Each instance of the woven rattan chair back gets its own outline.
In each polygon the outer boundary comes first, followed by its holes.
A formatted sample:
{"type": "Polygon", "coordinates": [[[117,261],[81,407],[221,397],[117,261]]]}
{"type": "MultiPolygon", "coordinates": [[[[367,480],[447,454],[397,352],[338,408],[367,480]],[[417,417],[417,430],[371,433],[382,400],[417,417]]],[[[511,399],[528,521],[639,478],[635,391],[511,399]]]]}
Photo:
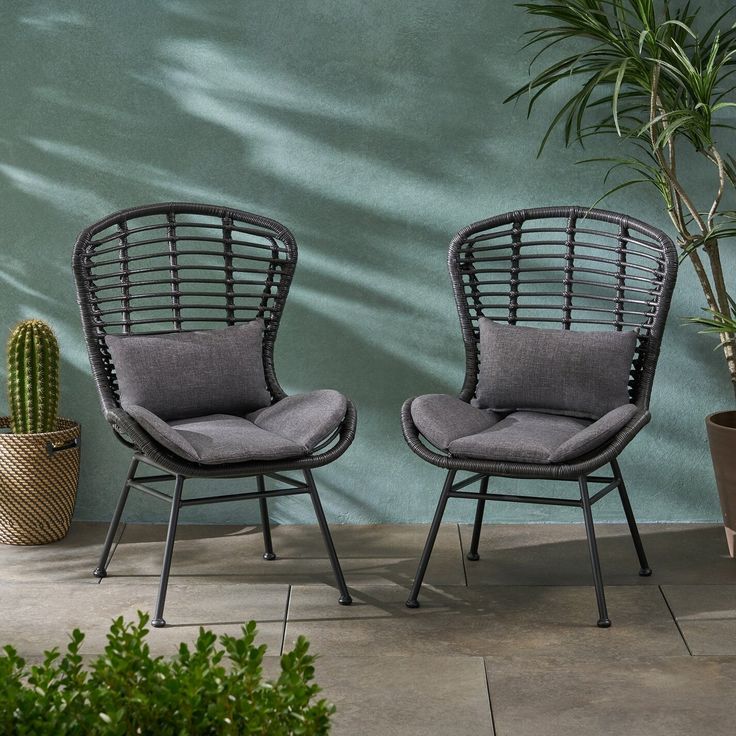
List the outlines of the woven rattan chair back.
{"type": "Polygon", "coordinates": [[[617,213],[569,206],[514,211],[469,225],[455,236],[449,250],[449,267],[466,350],[466,374],[461,397],[468,401],[475,393],[479,363],[478,319],[482,316],[512,324],[564,329],[613,330],[638,330],[638,343],[631,370],[630,395],[633,402],[647,408],[677,265],[675,246],[664,233],[640,221],[617,213]]]}
{"type": "Polygon", "coordinates": [[[297,260],[297,245],[289,230],[274,220],[233,209],[200,204],[164,203],[129,209],[115,214],[88,227],[79,236],[74,251],[73,264],[82,321],[93,371],[104,409],[120,406],[114,369],[105,339],[107,334],[150,334],[224,327],[262,318],[265,322],[263,353],[266,378],[274,400],[284,397],[273,370],[273,350],[277,329],[297,260]]]}

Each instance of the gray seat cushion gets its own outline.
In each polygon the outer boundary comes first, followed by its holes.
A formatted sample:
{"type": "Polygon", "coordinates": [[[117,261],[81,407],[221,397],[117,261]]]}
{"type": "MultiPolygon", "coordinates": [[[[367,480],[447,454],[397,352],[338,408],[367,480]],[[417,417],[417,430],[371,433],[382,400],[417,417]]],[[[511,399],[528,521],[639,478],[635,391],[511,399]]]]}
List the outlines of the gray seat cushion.
{"type": "Polygon", "coordinates": [[[166,421],[143,407],[131,405],[124,408],[154,439],[177,455],[191,461],[204,464],[238,463],[259,460],[276,460],[304,456],[313,451],[320,441],[332,434],[340,425],[345,415],[347,404],[345,397],[335,391],[315,391],[310,393],[288,397],[263,410],[251,413],[246,417],[217,413],[184,419],[166,421]]]}
{"type": "Polygon", "coordinates": [[[242,415],[270,404],[271,398],[265,379],[262,351],[263,320],[258,319],[246,324],[221,329],[189,332],[175,332],[159,335],[106,336],[106,341],[116,373],[122,407],[137,406],[145,408],[165,421],[214,414],[242,415]]]}
{"type": "Polygon", "coordinates": [[[491,427],[482,432],[457,439],[450,443],[449,450],[452,455],[498,461],[541,463],[549,463],[551,455],[557,448],[591,423],[585,419],[565,416],[523,411],[512,413],[491,427]]]}
{"type": "Polygon", "coordinates": [[[637,412],[637,407],[631,403],[611,411],[595,422],[583,418],[528,411],[513,412],[483,431],[456,439],[448,445],[451,455],[487,460],[541,464],[558,463],[573,459],[589,452],[602,445],[631,420],[637,412]]]}
{"type": "Polygon", "coordinates": [[[500,412],[524,410],[598,419],[612,410],[629,402],[628,382],[638,335],[633,331],[577,331],[558,329],[542,329],[501,324],[483,317],[479,319],[480,339],[480,361],[476,400],[478,407],[500,412]]]}
{"type": "Polygon", "coordinates": [[[196,463],[207,464],[237,463],[259,460],[274,460],[300,456],[306,454],[305,449],[297,443],[260,428],[245,418],[223,414],[215,414],[192,418],[165,422],[142,407],[128,407],[128,411],[144,429],[163,445],[179,456],[196,463]]]}
{"type": "Polygon", "coordinates": [[[454,440],[481,432],[498,422],[500,417],[492,412],[479,409],[456,397],[443,394],[430,394],[417,397],[411,402],[411,412],[412,420],[419,431],[429,442],[439,449],[446,450],[454,440]]]}
{"type": "Polygon", "coordinates": [[[270,406],[248,414],[247,418],[261,428],[298,443],[310,451],[330,433],[338,427],[344,418],[347,408],[347,399],[336,390],[318,390],[304,394],[300,394],[287,397],[270,406]]]}

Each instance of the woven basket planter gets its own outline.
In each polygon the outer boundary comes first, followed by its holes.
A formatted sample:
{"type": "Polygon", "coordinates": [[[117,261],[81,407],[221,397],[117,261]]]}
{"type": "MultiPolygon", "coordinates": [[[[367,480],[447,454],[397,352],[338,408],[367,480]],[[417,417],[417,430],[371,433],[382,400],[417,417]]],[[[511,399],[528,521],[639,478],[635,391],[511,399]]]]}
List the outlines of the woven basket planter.
{"type": "Polygon", "coordinates": [[[0,417],[0,544],[31,545],[50,543],[62,539],[68,532],[75,503],[80,465],[80,425],[68,419],[58,419],[56,431],[33,434],[15,434],[1,431],[10,427],[9,417],[0,417]]]}

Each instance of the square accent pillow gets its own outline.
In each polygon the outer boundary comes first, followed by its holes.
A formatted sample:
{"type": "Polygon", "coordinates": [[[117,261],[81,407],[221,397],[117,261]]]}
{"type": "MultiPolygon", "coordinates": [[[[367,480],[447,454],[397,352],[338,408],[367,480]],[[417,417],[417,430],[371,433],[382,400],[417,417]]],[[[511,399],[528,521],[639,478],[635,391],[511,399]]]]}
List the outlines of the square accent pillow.
{"type": "Polygon", "coordinates": [[[258,319],[246,324],[221,329],[153,335],[107,336],[106,341],[115,368],[122,407],[129,405],[141,406],[166,421],[219,413],[241,416],[270,404],[271,398],[265,379],[262,351],[263,320],[258,319]]]}
{"type": "Polygon", "coordinates": [[[578,331],[517,326],[498,323],[482,316],[479,321],[480,339],[479,349],[480,363],[475,403],[481,408],[502,412],[526,410],[597,419],[614,409],[630,402],[628,382],[638,335],[636,331],[578,331]]]}

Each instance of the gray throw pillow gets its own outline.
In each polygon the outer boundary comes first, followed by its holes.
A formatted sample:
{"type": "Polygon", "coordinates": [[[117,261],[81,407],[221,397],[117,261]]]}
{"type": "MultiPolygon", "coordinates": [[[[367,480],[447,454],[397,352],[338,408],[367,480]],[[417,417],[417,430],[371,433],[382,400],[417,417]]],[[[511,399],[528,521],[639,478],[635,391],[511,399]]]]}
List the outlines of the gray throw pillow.
{"type": "Polygon", "coordinates": [[[175,332],[159,335],[106,336],[106,341],[115,368],[122,407],[134,405],[142,407],[166,421],[212,414],[229,414],[241,416],[270,404],[271,398],[265,379],[262,351],[263,320],[259,319],[245,324],[222,329],[187,332],[175,332]]]}
{"type": "Polygon", "coordinates": [[[628,380],[638,335],[635,331],[579,331],[525,327],[502,324],[481,316],[479,321],[480,337],[480,364],[475,403],[481,408],[502,412],[526,410],[597,419],[618,407],[629,403],[628,380]]]}

